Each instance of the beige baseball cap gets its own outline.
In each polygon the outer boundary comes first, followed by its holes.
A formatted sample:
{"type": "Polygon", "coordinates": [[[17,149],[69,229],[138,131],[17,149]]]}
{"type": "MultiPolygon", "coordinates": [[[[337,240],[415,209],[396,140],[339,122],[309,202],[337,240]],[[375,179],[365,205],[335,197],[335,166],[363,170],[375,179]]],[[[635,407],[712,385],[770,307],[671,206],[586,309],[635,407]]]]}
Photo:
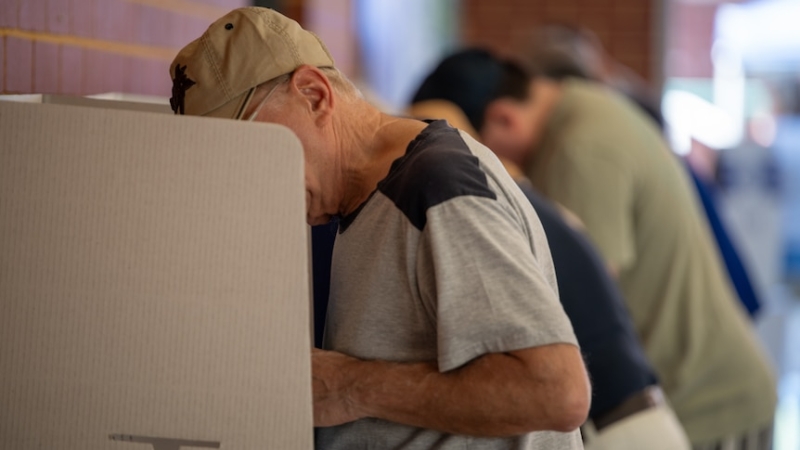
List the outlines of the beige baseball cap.
{"type": "Polygon", "coordinates": [[[201,37],[190,43],[179,52],[170,66],[170,74],[173,81],[171,106],[175,114],[181,114],[240,119],[257,86],[276,77],[292,72],[301,65],[310,65],[318,67],[334,67],[334,61],[326,47],[316,35],[303,29],[298,23],[269,8],[247,7],[233,10],[212,24],[201,37]]]}

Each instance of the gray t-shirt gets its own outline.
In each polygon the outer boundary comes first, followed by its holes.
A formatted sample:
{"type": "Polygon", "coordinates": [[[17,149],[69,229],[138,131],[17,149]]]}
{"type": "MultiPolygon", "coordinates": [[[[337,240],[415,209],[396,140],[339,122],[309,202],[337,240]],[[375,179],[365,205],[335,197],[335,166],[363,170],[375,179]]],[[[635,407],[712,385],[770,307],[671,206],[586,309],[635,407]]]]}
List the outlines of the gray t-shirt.
{"type": "MultiPolygon", "coordinates": [[[[406,154],[395,162],[372,196],[356,212],[342,219],[334,250],[330,300],[323,347],[360,358],[404,362],[437,361],[440,372],[452,371],[486,353],[504,352],[556,343],[577,344],[570,323],[559,302],[555,274],[545,234],[533,208],[493,154],[470,137],[448,126],[443,120],[431,123],[409,146],[406,154]]],[[[317,431],[317,447],[323,449],[429,449],[582,449],[580,433],[537,432],[509,439],[492,439],[457,436],[371,418],[317,431]]]]}

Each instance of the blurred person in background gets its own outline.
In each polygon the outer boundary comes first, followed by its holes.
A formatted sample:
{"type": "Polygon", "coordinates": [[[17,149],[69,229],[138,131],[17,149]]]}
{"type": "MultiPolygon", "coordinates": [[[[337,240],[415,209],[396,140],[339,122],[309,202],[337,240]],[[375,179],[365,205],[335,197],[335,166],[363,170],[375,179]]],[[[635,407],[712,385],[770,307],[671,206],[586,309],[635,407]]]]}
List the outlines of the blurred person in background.
{"type": "Polygon", "coordinates": [[[590,80],[605,84],[618,91],[636,103],[660,128],[664,129],[665,123],[660,107],[659,97],[638,74],[626,66],[613,59],[605,50],[600,40],[591,30],[564,24],[541,26],[531,31],[526,39],[520,42],[518,51],[523,63],[530,64],[537,74],[556,80],[561,80],[572,77],[590,80]]]}
{"type": "MultiPolygon", "coordinates": [[[[582,427],[586,450],[687,450],[692,447],[674,412],[664,400],[655,373],[642,349],[618,288],[608,274],[602,259],[581,230],[579,220],[540,195],[525,177],[520,168],[507,160],[501,160],[536,210],[547,236],[556,271],[560,299],[576,333],[592,383],[593,398],[588,422],[582,427]]],[[[415,117],[445,119],[454,126],[477,138],[478,134],[458,106],[440,98],[440,78],[450,83],[458,79],[460,72],[470,70],[469,65],[461,67],[457,60],[444,62],[425,80],[415,96],[408,113],[415,117]],[[448,71],[457,72],[449,76],[448,71]]]]}
{"type": "Polygon", "coordinates": [[[530,75],[517,65],[478,51],[463,51],[450,59],[469,58],[472,68],[452,72],[462,80],[442,80],[443,99],[456,103],[473,122],[484,143],[500,156],[520,165],[540,192],[571,210],[581,219],[612,274],[616,275],[638,335],[671,403],[695,448],[769,449],[777,392],[772,371],[727,277],[687,175],[667,147],[657,126],[621,95],[599,84],[573,78],[561,82],[530,75]]]}
{"type": "MultiPolygon", "coordinates": [[[[620,92],[632,101],[663,130],[667,124],[661,112],[659,97],[638,74],[612,58],[605,50],[598,37],[588,29],[565,25],[547,25],[533,30],[528,38],[519,45],[523,61],[531,67],[533,71],[545,77],[558,81],[570,78],[590,80],[605,84],[620,92]]],[[[686,159],[686,167],[691,177],[724,262],[726,270],[736,290],[737,296],[751,317],[755,317],[763,304],[757,294],[748,271],[718,211],[713,188],[708,178],[704,176],[705,168],[697,164],[691,153],[686,159]]]]}
{"type": "Polygon", "coordinates": [[[475,140],[440,121],[430,123],[386,115],[367,102],[336,67],[323,42],[291,20],[269,9],[252,7],[234,10],[212,24],[202,36],[183,48],[170,66],[174,93],[171,104],[175,113],[280,124],[294,131],[304,147],[307,222],[320,225],[338,217],[338,233],[333,252],[331,292],[323,348],[311,353],[316,444],[320,448],[554,449],[581,450],[579,427],[589,410],[590,386],[574,333],[558,299],[558,288],[546,238],[534,210],[491,152],[475,140]]]}

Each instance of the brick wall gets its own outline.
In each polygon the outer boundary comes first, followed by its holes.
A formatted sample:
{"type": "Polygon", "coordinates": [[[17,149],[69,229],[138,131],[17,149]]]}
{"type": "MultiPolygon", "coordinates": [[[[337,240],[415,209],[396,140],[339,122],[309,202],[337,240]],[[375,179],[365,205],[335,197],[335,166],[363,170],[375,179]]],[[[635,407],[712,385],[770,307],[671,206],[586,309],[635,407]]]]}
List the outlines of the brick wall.
{"type": "Polygon", "coordinates": [[[534,26],[552,23],[584,26],[596,33],[610,54],[648,80],[658,79],[658,74],[653,74],[654,58],[659,58],[653,51],[658,27],[653,23],[654,11],[660,3],[655,0],[463,0],[463,17],[462,27],[464,40],[467,44],[480,45],[499,51],[506,51],[534,26]]]}
{"type": "Polygon", "coordinates": [[[246,0],[0,0],[0,92],[7,94],[34,93],[50,93],[84,95],[105,92],[117,92],[169,96],[171,83],[168,74],[168,64],[180,48],[200,35],[211,22],[231,9],[251,3],[246,0]]]}
{"type": "Polygon", "coordinates": [[[353,0],[291,0],[294,4],[302,6],[303,10],[300,20],[302,25],[307,29],[317,34],[326,45],[333,57],[337,68],[350,78],[358,77],[357,44],[357,38],[353,0]]]}

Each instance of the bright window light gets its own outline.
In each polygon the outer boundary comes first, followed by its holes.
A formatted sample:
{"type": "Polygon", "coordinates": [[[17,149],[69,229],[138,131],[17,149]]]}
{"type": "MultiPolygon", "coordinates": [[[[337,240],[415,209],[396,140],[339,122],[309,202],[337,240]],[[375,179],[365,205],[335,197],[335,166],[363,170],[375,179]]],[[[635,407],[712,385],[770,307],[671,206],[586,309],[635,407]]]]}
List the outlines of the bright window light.
{"type": "Polygon", "coordinates": [[[668,124],[670,141],[675,152],[682,155],[687,154],[691,148],[691,140],[694,139],[711,148],[718,149],[724,149],[733,147],[739,144],[741,139],[741,127],[738,122],[730,113],[710,102],[692,93],[676,90],[670,90],[665,94],[662,106],[663,113],[668,124]]]}

